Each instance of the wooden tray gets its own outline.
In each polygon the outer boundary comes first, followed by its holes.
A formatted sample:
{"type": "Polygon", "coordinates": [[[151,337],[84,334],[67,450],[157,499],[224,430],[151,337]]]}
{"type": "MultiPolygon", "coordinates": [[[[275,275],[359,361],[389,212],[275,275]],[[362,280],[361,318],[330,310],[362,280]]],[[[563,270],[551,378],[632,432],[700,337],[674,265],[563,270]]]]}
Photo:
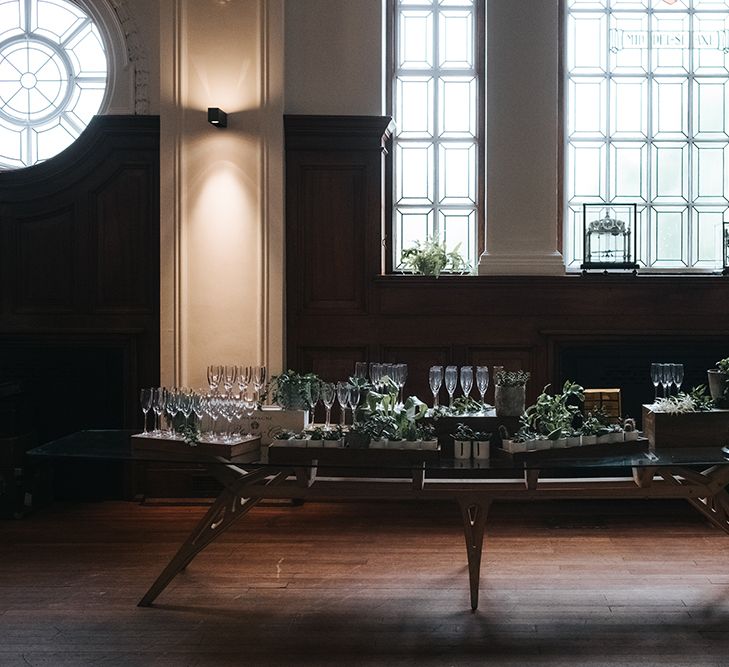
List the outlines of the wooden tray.
{"type": "Polygon", "coordinates": [[[440,447],[435,450],[362,449],[356,448],[310,448],[290,447],[274,444],[268,448],[269,463],[309,465],[315,459],[319,465],[354,466],[412,466],[420,463],[438,461],[440,456],[440,447]]]}
{"type": "Polygon", "coordinates": [[[200,443],[195,446],[191,446],[180,440],[150,437],[139,434],[132,436],[132,449],[137,454],[154,456],[164,454],[195,460],[203,459],[212,456],[222,458],[226,460],[240,462],[244,457],[246,462],[254,461],[260,451],[261,441],[260,436],[248,436],[229,443],[218,442],[212,443],[200,443]]]}
{"type": "Polygon", "coordinates": [[[723,446],[729,445],[729,410],[713,410],[705,412],[678,414],[656,413],[652,412],[648,405],[643,405],[643,430],[651,445],[654,450],[675,448],[723,446]]]}
{"type": "Polygon", "coordinates": [[[500,448],[496,450],[499,457],[509,459],[516,463],[533,463],[539,461],[570,460],[591,459],[605,457],[629,456],[635,454],[648,453],[650,447],[648,439],[640,438],[633,441],[601,444],[518,453],[512,454],[500,448]]]}

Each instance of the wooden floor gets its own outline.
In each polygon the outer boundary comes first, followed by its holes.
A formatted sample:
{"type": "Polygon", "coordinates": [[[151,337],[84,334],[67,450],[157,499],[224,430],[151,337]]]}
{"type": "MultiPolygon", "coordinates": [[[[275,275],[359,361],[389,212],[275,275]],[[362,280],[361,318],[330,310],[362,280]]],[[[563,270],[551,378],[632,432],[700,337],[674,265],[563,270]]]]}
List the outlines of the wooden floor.
{"type": "Polygon", "coordinates": [[[203,512],[203,507],[161,507],[119,503],[55,506],[20,522],[0,522],[0,666],[152,665],[156,666],[249,665],[531,665],[576,666],[618,665],[729,666],[729,537],[707,525],[687,504],[647,501],[643,503],[554,503],[495,506],[487,529],[480,611],[470,613],[464,545],[456,506],[433,504],[337,504],[257,509],[203,554],[163,593],[154,609],[138,609],[135,604],[203,512]]]}

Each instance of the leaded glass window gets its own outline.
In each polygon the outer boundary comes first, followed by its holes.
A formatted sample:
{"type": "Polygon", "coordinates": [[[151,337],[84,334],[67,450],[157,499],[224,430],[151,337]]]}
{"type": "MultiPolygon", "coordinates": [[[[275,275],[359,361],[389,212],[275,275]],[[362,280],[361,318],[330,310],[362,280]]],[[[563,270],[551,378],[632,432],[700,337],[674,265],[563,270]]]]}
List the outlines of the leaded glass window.
{"type": "Polygon", "coordinates": [[[459,245],[461,254],[475,267],[478,259],[479,200],[482,186],[477,175],[481,159],[482,118],[481,87],[483,51],[479,41],[479,21],[483,20],[483,0],[392,0],[394,4],[392,106],[397,127],[394,139],[393,267],[397,270],[401,262],[401,251],[434,236],[445,242],[449,250],[459,245]]]}
{"type": "Polygon", "coordinates": [[[729,0],[566,0],[566,179],[566,261],[569,268],[578,268],[583,256],[582,204],[593,202],[634,203],[638,205],[637,243],[639,264],[651,270],[714,270],[721,267],[721,229],[729,206],[729,0]]]}
{"type": "Polygon", "coordinates": [[[0,0],[0,169],[12,169],[30,166],[58,154],[77,138],[100,108],[105,94],[107,79],[107,61],[104,46],[95,23],[79,6],[67,0],[0,0]]]}

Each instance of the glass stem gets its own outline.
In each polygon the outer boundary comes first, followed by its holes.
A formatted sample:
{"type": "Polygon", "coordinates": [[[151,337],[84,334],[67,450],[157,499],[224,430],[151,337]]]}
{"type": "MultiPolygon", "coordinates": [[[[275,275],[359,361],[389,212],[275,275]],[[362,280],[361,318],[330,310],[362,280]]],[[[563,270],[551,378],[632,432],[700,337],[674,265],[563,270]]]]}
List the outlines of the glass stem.
{"type": "Polygon", "coordinates": [[[327,408],[326,411],[326,422],[325,427],[328,429],[330,426],[330,420],[331,408],[327,408]]]}
{"type": "Polygon", "coordinates": [[[143,411],[143,420],[144,424],[143,429],[143,435],[147,435],[147,411],[143,411]]]}

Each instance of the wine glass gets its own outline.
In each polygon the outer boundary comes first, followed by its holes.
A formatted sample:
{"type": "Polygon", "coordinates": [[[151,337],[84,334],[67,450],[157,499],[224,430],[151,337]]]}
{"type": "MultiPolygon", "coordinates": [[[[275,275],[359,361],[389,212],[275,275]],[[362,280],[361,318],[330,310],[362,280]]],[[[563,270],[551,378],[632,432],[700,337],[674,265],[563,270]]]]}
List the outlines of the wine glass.
{"type": "Polygon", "coordinates": [[[683,364],[674,363],[672,366],[672,375],[673,383],[676,389],[676,394],[680,393],[681,387],[684,377],[684,369],[683,364]]]}
{"type": "Polygon", "coordinates": [[[339,381],[336,386],[337,401],[339,404],[341,411],[341,425],[346,425],[346,409],[349,399],[349,385],[347,382],[339,381]]]}
{"type": "Polygon", "coordinates": [[[176,437],[174,421],[179,411],[177,388],[165,392],[164,408],[169,418],[169,434],[173,439],[176,437]]]}
{"type": "Polygon", "coordinates": [[[179,394],[178,399],[178,404],[179,410],[182,414],[185,420],[185,425],[187,425],[190,415],[192,412],[192,397],[191,390],[187,389],[182,389],[179,394]]]}
{"type": "Polygon", "coordinates": [[[252,382],[253,370],[251,366],[245,366],[241,365],[239,368],[238,379],[238,384],[240,395],[242,396],[246,393],[251,382],[252,382]]]}
{"type": "Polygon", "coordinates": [[[217,393],[217,390],[220,383],[223,370],[222,366],[216,365],[210,365],[207,369],[207,378],[211,394],[212,393],[217,393]]]}
{"type": "Polygon", "coordinates": [[[360,400],[361,396],[360,388],[355,385],[350,385],[349,390],[349,399],[348,404],[352,412],[352,422],[354,423],[356,420],[356,411],[359,405],[360,400]]]}
{"type": "Polygon", "coordinates": [[[328,431],[331,425],[331,409],[334,403],[337,392],[334,384],[327,382],[323,382],[321,385],[321,399],[326,409],[326,418],[325,427],[328,431]]]}
{"type": "Polygon", "coordinates": [[[458,382],[458,366],[447,366],[445,370],[445,383],[447,392],[449,396],[449,406],[452,407],[453,403],[453,398],[458,382]]]}
{"type": "MultiPolygon", "coordinates": [[[[244,396],[243,405],[244,411],[249,424],[250,425],[253,414],[256,408],[257,402],[255,392],[248,391],[244,396]]],[[[252,431],[248,434],[252,436],[253,435],[252,431]]]]}
{"type": "Polygon", "coordinates": [[[669,395],[669,388],[673,380],[672,365],[667,363],[663,363],[665,364],[661,364],[661,383],[663,387],[664,397],[669,395]]]}
{"type": "Polygon", "coordinates": [[[315,414],[316,406],[320,400],[322,388],[321,387],[321,383],[317,382],[310,382],[308,385],[308,392],[309,404],[311,412],[311,424],[315,424],[316,422],[315,414]]]}
{"type": "Polygon", "coordinates": [[[651,380],[654,386],[654,401],[657,401],[658,395],[658,387],[661,383],[661,364],[657,363],[652,363],[650,370],[651,376],[651,380]]]}
{"type": "Polygon", "coordinates": [[[473,374],[473,366],[463,366],[460,370],[460,382],[463,393],[465,398],[468,399],[470,398],[470,392],[473,386],[474,375],[473,374]]]}
{"type": "Polygon", "coordinates": [[[153,398],[153,388],[142,388],[140,394],[140,401],[142,412],[143,412],[144,426],[142,435],[148,435],[147,426],[147,415],[152,406],[153,398]]]}
{"type": "Polygon", "coordinates": [[[191,398],[191,406],[197,420],[198,428],[202,433],[202,420],[205,413],[205,402],[206,398],[201,390],[197,392],[193,392],[191,398]]]}
{"type": "Polygon", "coordinates": [[[438,396],[443,380],[443,366],[432,366],[429,371],[429,383],[431,391],[433,395],[433,409],[437,408],[439,405],[438,396]]]}
{"type": "Polygon", "coordinates": [[[211,395],[207,402],[208,417],[209,415],[211,422],[210,441],[214,442],[216,440],[217,430],[217,422],[221,414],[221,398],[216,395],[211,395]]]}
{"type": "Polygon", "coordinates": [[[238,375],[238,367],[235,365],[229,366],[225,365],[223,373],[223,382],[227,395],[230,395],[233,386],[237,379],[238,375]]]}
{"type": "Polygon", "coordinates": [[[161,418],[164,408],[165,389],[162,387],[154,388],[154,393],[152,407],[155,417],[155,427],[153,433],[154,437],[159,437],[161,434],[161,418]]]}
{"type": "Polygon", "coordinates": [[[256,400],[260,394],[260,390],[265,386],[267,378],[267,370],[266,366],[253,366],[253,376],[252,378],[255,391],[255,394],[256,400]]]}
{"type": "Polygon", "coordinates": [[[394,366],[394,378],[398,386],[399,404],[402,405],[404,401],[404,387],[407,380],[407,373],[408,369],[407,364],[400,363],[394,366]]]}
{"type": "Polygon", "coordinates": [[[355,367],[355,372],[354,374],[356,378],[363,379],[367,379],[367,372],[368,366],[367,362],[356,362],[355,367]]]}
{"type": "Polygon", "coordinates": [[[480,395],[481,409],[481,414],[485,413],[485,394],[488,388],[490,379],[489,370],[488,366],[476,366],[476,383],[480,395]]]}
{"type": "Polygon", "coordinates": [[[381,382],[382,376],[382,364],[376,363],[370,363],[370,381],[373,386],[378,390],[381,382]]]}

